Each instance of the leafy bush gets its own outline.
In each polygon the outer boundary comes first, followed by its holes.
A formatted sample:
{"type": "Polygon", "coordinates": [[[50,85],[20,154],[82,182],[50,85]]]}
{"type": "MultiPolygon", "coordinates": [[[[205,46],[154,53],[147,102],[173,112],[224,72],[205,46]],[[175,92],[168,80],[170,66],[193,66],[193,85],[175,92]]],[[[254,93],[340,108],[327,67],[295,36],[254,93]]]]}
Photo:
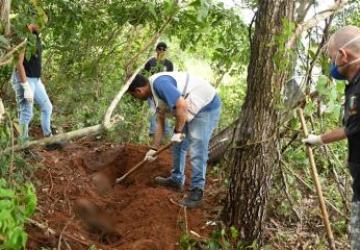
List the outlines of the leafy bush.
{"type": "Polygon", "coordinates": [[[34,213],[37,201],[35,193],[35,189],[33,185],[29,183],[22,185],[12,185],[4,179],[0,178],[0,249],[20,249],[24,248],[27,241],[27,235],[24,229],[25,220],[34,213]]]}

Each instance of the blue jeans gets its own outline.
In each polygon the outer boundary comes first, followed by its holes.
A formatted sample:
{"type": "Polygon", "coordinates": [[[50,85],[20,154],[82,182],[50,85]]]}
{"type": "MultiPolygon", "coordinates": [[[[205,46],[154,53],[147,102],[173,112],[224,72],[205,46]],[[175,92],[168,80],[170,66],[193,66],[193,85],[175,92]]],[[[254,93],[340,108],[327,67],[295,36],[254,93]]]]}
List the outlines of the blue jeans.
{"type": "Polygon", "coordinates": [[[185,129],[186,138],[182,142],[173,146],[173,167],[171,177],[174,181],[180,184],[184,184],[185,180],[185,174],[186,154],[189,148],[190,157],[190,161],[192,168],[192,176],[190,190],[197,188],[204,190],[206,170],[208,157],[208,147],[211,136],[214,129],[216,127],[220,117],[221,107],[217,108],[217,109],[205,112],[201,112],[196,115],[191,122],[186,124],[185,129]]]}
{"type": "MultiPolygon", "coordinates": [[[[27,80],[30,86],[34,93],[34,100],[40,108],[41,112],[41,125],[44,136],[48,136],[52,133],[51,130],[51,125],[52,105],[46,91],[44,86],[40,78],[35,78],[27,77],[27,80]]],[[[24,90],[19,79],[18,74],[14,72],[12,76],[12,85],[16,95],[16,99],[18,104],[19,114],[19,125],[21,126],[22,132],[21,137],[24,139],[28,138],[29,123],[32,119],[33,115],[33,102],[28,102],[24,97],[24,90]]]]}
{"type": "MultiPolygon", "coordinates": [[[[150,124],[149,130],[148,134],[152,136],[155,134],[157,122],[156,123],[157,118],[155,105],[153,101],[152,101],[149,97],[148,102],[150,109],[151,113],[152,113],[149,120],[150,124]]],[[[165,135],[170,135],[171,133],[171,131],[168,120],[166,118],[165,121],[165,127],[164,131],[165,135]]]]}

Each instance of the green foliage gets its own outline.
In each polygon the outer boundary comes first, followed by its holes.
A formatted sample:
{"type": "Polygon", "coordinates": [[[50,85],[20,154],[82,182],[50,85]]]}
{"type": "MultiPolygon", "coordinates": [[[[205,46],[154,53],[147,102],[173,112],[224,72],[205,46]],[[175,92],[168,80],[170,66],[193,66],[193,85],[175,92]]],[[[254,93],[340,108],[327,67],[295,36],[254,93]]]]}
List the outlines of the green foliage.
{"type": "Polygon", "coordinates": [[[286,45],[290,38],[293,34],[295,29],[295,23],[285,19],[283,19],[282,22],[283,28],[282,26],[282,31],[279,35],[275,35],[274,37],[274,41],[277,46],[277,51],[274,57],[273,56],[273,60],[276,66],[276,68],[279,72],[283,72],[289,70],[290,65],[293,63],[293,58],[294,54],[291,49],[286,47],[286,45]]]}
{"type": "MultiPolygon", "coordinates": [[[[7,154],[9,155],[1,155],[0,160],[0,169],[2,178],[0,178],[0,249],[24,249],[27,239],[27,235],[24,228],[26,221],[35,211],[37,200],[34,186],[26,180],[26,176],[28,176],[28,167],[25,161],[17,155],[7,154]]],[[[5,123],[0,124],[0,151],[5,148],[11,145],[12,135],[11,130],[6,122],[5,123]]]]}
{"type": "Polygon", "coordinates": [[[228,231],[223,228],[215,229],[217,230],[212,231],[208,239],[203,241],[196,240],[189,235],[183,234],[180,239],[180,245],[181,249],[186,250],[200,249],[219,250],[230,250],[253,249],[259,249],[256,242],[249,244],[243,242],[239,240],[239,231],[233,226],[231,226],[228,231]]]}
{"type": "Polygon", "coordinates": [[[222,104],[222,113],[220,123],[218,127],[223,128],[231,124],[240,114],[242,102],[244,99],[246,92],[246,84],[244,79],[234,79],[232,83],[224,84],[220,85],[219,90],[219,95],[221,96],[222,104]]]}
{"type": "Polygon", "coordinates": [[[24,230],[24,224],[27,218],[31,216],[35,210],[36,204],[36,199],[35,190],[32,184],[27,183],[23,186],[13,186],[9,184],[3,177],[0,181],[0,247],[6,249],[20,249],[24,248],[27,240],[27,235],[24,230]]]}
{"type": "Polygon", "coordinates": [[[180,41],[180,47],[199,54],[210,62],[212,68],[215,73],[221,75],[227,72],[232,75],[244,72],[244,66],[249,62],[249,43],[247,33],[247,27],[242,20],[239,12],[236,8],[224,9],[223,3],[217,3],[207,0],[195,0],[189,6],[189,8],[179,13],[179,17],[169,29],[167,33],[171,36],[176,36],[180,41]]]}

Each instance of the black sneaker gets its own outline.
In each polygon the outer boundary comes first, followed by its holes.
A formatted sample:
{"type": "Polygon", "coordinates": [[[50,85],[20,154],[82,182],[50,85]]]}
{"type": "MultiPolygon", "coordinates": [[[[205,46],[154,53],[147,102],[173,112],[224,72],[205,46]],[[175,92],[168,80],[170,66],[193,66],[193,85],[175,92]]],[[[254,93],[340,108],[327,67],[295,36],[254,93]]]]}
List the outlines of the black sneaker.
{"type": "Polygon", "coordinates": [[[24,159],[29,160],[30,160],[38,162],[42,162],[44,159],[41,155],[29,149],[23,149],[22,151],[22,155],[24,159]]]}
{"type": "Polygon", "coordinates": [[[178,192],[183,192],[183,185],[178,183],[177,183],[169,177],[165,178],[165,177],[158,176],[154,178],[156,184],[159,185],[172,189],[178,192]]]}
{"type": "Polygon", "coordinates": [[[59,142],[49,143],[45,145],[45,149],[49,151],[58,150],[62,150],[66,145],[67,144],[63,141],[57,141],[59,142]]]}
{"type": "Polygon", "coordinates": [[[195,188],[191,190],[190,190],[186,198],[180,202],[180,204],[189,208],[194,208],[200,205],[202,201],[203,194],[203,190],[202,190],[199,188],[195,188]]]}
{"type": "MultiPolygon", "coordinates": [[[[61,150],[66,146],[66,142],[64,141],[55,141],[57,142],[49,143],[44,146],[46,150],[50,151],[57,150],[61,150]]],[[[47,137],[53,137],[53,136],[52,132],[51,134],[44,136],[47,137]]]]}

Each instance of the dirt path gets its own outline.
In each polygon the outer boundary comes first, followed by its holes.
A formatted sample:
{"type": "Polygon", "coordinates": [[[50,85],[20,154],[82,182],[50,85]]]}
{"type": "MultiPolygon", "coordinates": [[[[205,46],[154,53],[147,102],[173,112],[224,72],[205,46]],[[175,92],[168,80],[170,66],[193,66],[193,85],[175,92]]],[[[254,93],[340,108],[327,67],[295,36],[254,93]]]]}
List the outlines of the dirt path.
{"type": "MultiPolygon", "coordinates": [[[[55,230],[56,236],[47,234],[36,226],[29,224],[27,228],[29,235],[28,249],[39,249],[43,247],[65,249],[87,249],[93,244],[99,249],[162,249],[166,250],[179,249],[178,240],[185,228],[183,209],[175,203],[183,198],[183,194],[176,193],[154,185],[153,178],[158,175],[166,176],[170,173],[171,161],[170,152],[164,152],[155,163],[148,164],[128,178],[121,184],[113,185],[115,179],[123,174],[142,159],[148,148],[135,145],[123,145],[99,144],[90,142],[81,144],[69,145],[62,151],[39,152],[44,159],[42,163],[42,167],[35,172],[35,183],[37,187],[38,203],[38,210],[33,219],[55,230]],[[59,248],[59,235],[62,239],[59,248]]],[[[187,210],[187,222],[189,230],[192,230],[205,237],[213,228],[206,226],[206,222],[214,219],[218,211],[214,203],[218,202],[217,195],[206,191],[206,199],[202,207],[197,209],[187,210]]],[[[186,176],[191,176],[189,170],[186,176]]],[[[211,179],[207,186],[211,186],[211,179]]]]}

